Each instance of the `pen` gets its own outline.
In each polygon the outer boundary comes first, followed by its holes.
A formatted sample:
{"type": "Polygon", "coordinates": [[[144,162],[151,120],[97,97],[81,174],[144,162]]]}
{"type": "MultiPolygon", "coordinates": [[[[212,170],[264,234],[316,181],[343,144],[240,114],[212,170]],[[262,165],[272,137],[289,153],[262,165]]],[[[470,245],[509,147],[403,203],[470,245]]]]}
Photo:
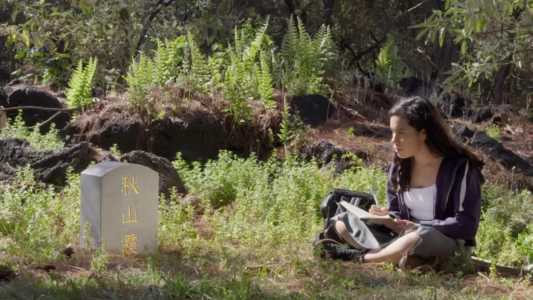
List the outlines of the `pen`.
{"type": "Polygon", "coordinates": [[[371,189],[373,196],[375,202],[377,207],[380,207],[377,197],[377,195],[375,189],[373,185],[371,185],[371,189]]]}

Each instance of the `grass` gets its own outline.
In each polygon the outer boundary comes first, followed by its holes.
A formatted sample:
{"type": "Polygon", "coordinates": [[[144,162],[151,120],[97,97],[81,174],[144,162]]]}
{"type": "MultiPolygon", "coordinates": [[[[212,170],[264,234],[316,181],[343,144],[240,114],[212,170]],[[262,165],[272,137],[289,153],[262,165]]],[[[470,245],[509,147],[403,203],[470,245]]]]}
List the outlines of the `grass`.
{"type": "MultiPolygon", "coordinates": [[[[320,170],[315,162],[304,162],[290,155],[284,162],[273,159],[262,163],[254,157],[247,159],[238,158],[227,152],[221,152],[218,160],[189,166],[178,156],[173,163],[191,193],[200,198],[205,213],[199,215],[192,206],[183,207],[178,201],[160,201],[159,216],[160,247],[157,253],[127,258],[99,251],[91,252],[78,247],[79,221],[79,175],[70,173],[65,188],[50,187],[45,188],[34,182],[30,168],[20,168],[18,177],[10,183],[0,183],[0,262],[13,268],[19,275],[9,283],[0,283],[0,299],[354,299],[474,299],[531,298],[533,294],[529,277],[511,279],[499,277],[495,274],[467,274],[461,270],[444,274],[402,272],[387,264],[363,265],[315,259],[311,245],[313,237],[321,228],[319,205],[324,195],[333,187],[367,191],[374,182],[379,198],[385,199],[384,183],[386,175],[378,168],[356,168],[335,177],[333,170],[320,170]],[[73,245],[77,253],[69,260],[59,252],[69,244],[73,245]]],[[[477,251],[482,257],[512,264],[527,264],[531,256],[531,194],[525,191],[517,195],[487,183],[484,188],[484,219],[481,223],[477,251]]]]}

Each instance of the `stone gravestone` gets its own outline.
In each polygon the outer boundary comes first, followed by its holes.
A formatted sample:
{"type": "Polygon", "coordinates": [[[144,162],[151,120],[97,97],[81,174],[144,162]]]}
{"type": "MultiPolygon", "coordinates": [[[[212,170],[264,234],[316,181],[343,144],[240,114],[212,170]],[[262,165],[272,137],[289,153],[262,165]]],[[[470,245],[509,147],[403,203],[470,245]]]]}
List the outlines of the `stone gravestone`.
{"type": "Polygon", "coordinates": [[[159,186],[158,173],[144,166],[118,162],[103,162],[87,169],[81,173],[81,209],[80,232],[80,245],[84,246],[88,243],[85,239],[90,237],[90,242],[93,250],[102,246],[107,250],[118,252],[124,255],[139,254],[145,252],[154,252],[158,246],[158,194],[159,186]],[[86,223],[90,223],[90,232],[85,232],[86,223]]]}

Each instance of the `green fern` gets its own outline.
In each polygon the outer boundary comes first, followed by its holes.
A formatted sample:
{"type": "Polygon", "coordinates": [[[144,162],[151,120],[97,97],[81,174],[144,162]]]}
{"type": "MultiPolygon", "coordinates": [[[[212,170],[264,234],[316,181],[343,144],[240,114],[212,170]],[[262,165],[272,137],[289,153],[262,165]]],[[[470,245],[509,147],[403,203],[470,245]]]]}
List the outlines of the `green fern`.
{"type": "Polygon", "coordinates": [[[286,100],[287,99],[284,99],[283,108],[282,121],[280,125],[280,132],[278,136],[286,151],[290,141],[291,141],[292,137],[292,133],[290,127],[290,123],[289,116],[290,118],[289,110],[289,106],[286,100]]]}
{"type": "Polygon", "coordinates": [[[133,60],[129,70],[128,74],[125,78],[129,85],[130,101],[133,107],[144,107],[149,100],[150,88],[151,90],[154,80],[153,76],[155,67],[154,68],[154,63],[150,58],[143,54],[141,54],[138,61],[133,60]]]}
{"type": "Polygon", "coordinates": [[[269,108],[274,106],[275,102],[271,100],[273,93],[273,81],[272,77],[266,56],[263,50],[260,53],[260,59],[261,69],[256,72],[258,79],[258,89],[261,100],[264,106],[269,108]]]}
{"type": "Polygon", "coordinates": [[[69,87],[66,89],[67,105],[70,108],[83,108],[92,103],[92,85],[98,62],[97,57],[89,60],[88,64],[83,68],[83,62],[80,60],[69,82],[69,87]]]}
{"type": "Polygon", "coordinates": [[[301,20],[297,19],[295,23],[291,17],[288,30],[282,44],[281,82],[284,88],[291,94],[323,93],[327,90],[323,83],[325,78],[334,76],[335,72],[333,67],[337,60],[337,54],[329,28],[323,25],[314,38],[311,38],[301,20]]]}
{"type": "Polygon", "coordinates": [[[256,59],[257,55],[259,52],[263,44],[265,36],[265,33],[268,27],[268,18],[265,23],[259,30],[256,34],[254,39],[248,47],[244,50],[242,60],[246,63],[248,68],[251,68],[256,59]]]}
{"type": "Polygon", "coordinates": [[[173,64],[172,58],[172,54],[170,50],[167,46],[167,43],[163,43],[161,40],[157,39],[156,42],[157,46],[157,50],[155,50],[155,55],[153,60],[154,64],[154,75],[153,73],[154,84],[155,84],[161,87],[165,86],[171,79],[171,68],[173,64]]]}
{"type": "Polygon", "coordinates": [[[211,78],[210,71],[209,73],[210,68],[207,60],[198,47],[195,42],[193,37],[190,31],[187,36],[188,45],[189,49],[190,60],[189,73],[191,79],[196,89],[203,90],[205,84],[209,82],[211,78]]]}
{"type": "Polygon", "coordinates": [[[266,32],[268,28],[268,21],[258,30],[252,38],[247,40],[244,30],[235,29],[235,42],[228,48],[226,53],[229,58],[229,64],[224,75],[224,97],[230,101],[233,113],[241,119],[246,119],[250,117],[250,108],[247,101],[254,99],[260,99],[265,107],[270,107],[273,105],[271,101],[273,90],[273,81],[268,62],[267,57],[264,52],[268,38],[266,32]]]}
{"type": "Polygon", "coordinates": [[[395,87],[396,83],[402,78],[410,76],[410,73],[407,67],[399,55],[397,47],[394,45],[393,41],[388,41],[380,51],[376,60],[376,75],[380,81],[384,83],[390,87],[395,87]]]}

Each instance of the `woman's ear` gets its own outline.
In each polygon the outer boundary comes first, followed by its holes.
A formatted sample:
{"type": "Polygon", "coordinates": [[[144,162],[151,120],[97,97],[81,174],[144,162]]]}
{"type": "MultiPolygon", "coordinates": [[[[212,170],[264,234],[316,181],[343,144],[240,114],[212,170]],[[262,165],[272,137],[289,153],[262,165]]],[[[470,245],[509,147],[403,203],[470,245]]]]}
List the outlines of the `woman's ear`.
{"type": "Polygon", "coordinates": [[[424,141],[427,139],[427,133],[425,129],[422,129],[420,132],[421,136],[424,141]]]}

